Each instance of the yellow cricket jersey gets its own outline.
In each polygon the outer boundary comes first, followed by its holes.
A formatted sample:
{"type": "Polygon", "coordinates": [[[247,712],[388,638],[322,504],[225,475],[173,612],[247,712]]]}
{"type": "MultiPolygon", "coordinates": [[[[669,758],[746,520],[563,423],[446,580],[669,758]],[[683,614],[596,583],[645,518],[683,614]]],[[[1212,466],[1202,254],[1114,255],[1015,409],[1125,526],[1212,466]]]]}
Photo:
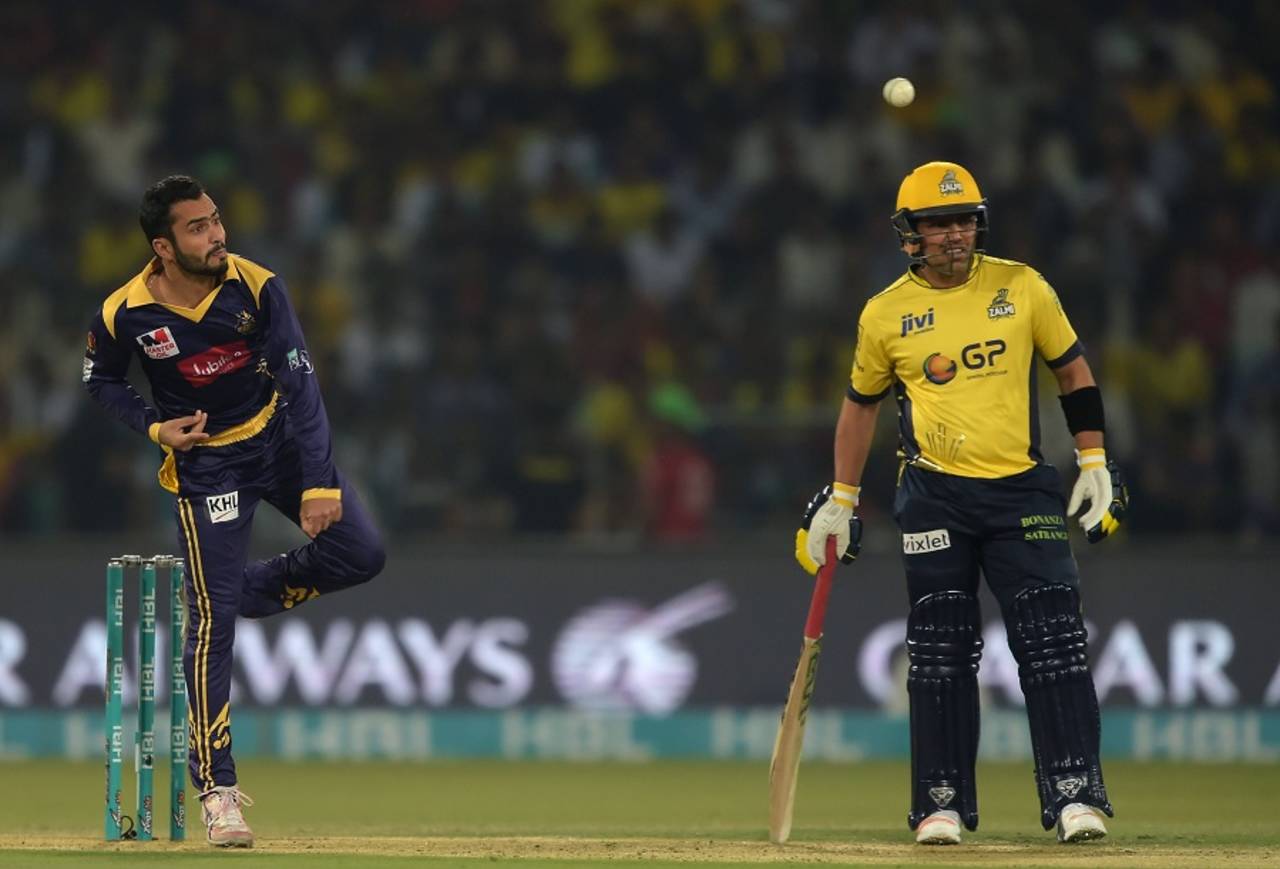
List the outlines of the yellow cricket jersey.
{"type": "Polygon", "coordinates": [[[1040,455],[1035,363],[1037,353],[1054,369],[1068,363],[1083,351],[1054,290],[1038,272],[1022,263],[979,255],[967,282],[955,288],[937,289],[911,271],[867,302],[860,317],[848,397],[859,403],[875,403],[893,388],[898,398],[901,450],[906,459],[927,468],[964,477],[997,478],[1020,473],[1043,461],[1040,455]]]}

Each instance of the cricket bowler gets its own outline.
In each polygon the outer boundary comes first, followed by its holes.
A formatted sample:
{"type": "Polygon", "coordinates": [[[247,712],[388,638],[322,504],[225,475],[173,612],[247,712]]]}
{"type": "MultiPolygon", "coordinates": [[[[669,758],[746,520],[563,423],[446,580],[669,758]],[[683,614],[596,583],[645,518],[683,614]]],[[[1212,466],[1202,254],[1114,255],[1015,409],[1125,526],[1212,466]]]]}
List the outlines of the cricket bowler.
{"type": "Polygon", "coordinates": [[[82,375],[89,393],[113,415],[164,451],[159,484],[174,495],[179,544],[186,555],[187,626],[184,655],[190,730],[189,768],[211,845],[252,847],[254,837],[240,809],[253,803],[239,788],[232,752],[229,699],[236,617],[260,618],[283,612],[315,597],[371,580],[385,563],[384,543],[358,495],[334,464],[330,427],[304,337],[280,276],[227,250],[227,235],[219,208],[196,180],[179,174],[159,181],[143,194],[139,219],[154,256],[133,279],[109,296],[91,320],[82,375]],[[263,500],[298,524],[311,540],[306,545],[264,561],[246,564],[253,515],[263,500]],[[150,404],[130,386],[125,376],[135,356],[151,388],[150,404]]]}

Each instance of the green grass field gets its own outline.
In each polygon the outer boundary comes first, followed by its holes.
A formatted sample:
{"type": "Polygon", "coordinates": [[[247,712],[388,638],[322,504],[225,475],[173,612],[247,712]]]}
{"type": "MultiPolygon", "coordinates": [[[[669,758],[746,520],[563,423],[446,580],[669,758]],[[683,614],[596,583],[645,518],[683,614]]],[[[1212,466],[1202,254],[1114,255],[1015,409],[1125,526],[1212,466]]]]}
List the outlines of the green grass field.
{"type": "MultiPolygon", "coordinates": [[[[957,848],[915,847],[905,826],[907,772],[904,763],[803,766],[791,844],[770,846],[765,833],[767,763],[668,762],[643,765],[476,762],[417,764],[294,764],[251,760],[241,764],[241,785],[257,802],[246,814],[259,840],[253,851],[223,853],[205,846],[195,808],[187,844],[101,842],[103,778],[100,764],[43,761],[0,763],[0,866],[210,866],[243,859],[245,866],[349,867],[424,866],[681,866],[724,867],[776,862],[798,865],[890,866],[894,865],[1135,867],[1280,866],[1280,834],[1272,799],[1280,790],[1280,766],[1108,764],[1108,784],[1118,813],[1105,842],[1063,847],[1039,828],[1030,769],[1026,764],[985,764],[979,770],[982,827],[957,848]]],[[[167,834],[167,776],[157,770],[157,830],[167,834]]]]}

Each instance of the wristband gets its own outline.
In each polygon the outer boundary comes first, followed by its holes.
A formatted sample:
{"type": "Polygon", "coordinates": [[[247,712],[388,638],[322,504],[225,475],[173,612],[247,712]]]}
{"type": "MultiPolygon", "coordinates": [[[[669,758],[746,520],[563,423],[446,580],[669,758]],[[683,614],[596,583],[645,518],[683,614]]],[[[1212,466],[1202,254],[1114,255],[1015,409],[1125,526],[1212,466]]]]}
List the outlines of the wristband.
{"type": "Polygon", "coordinates": [[[1100,388],[1094,385],[1085,387],[1059,397],[1069,430],[1073,436],[1082,431],[1105,431],[1105,418],[1100,388]]]}
{"type": "Polygon", "coordinates": [[[1098,468],[1105,468],[1106,464],[1105,448],[1089,448],[1076,451],[1076,458],[1079,469],[1083,471],[1098,468]]]}
{"type": "Polygon", "coordinates": [[[833,481],[831,499],[842,506],[846,506],[852,509],[858,505],[860,492],[860,486],[855,486],[833,481]]]}

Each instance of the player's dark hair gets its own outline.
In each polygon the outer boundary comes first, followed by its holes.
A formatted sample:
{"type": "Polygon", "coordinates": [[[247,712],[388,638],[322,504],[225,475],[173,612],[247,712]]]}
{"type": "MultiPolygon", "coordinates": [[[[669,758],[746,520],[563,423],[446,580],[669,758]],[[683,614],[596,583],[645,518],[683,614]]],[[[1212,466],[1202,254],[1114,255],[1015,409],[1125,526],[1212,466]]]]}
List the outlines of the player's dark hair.
{"type": "Polygon", "coordinates": [[[199,199],[205,192],[203,186],[194,178],[184,175],[171,175],[157,182],[147,189],[143,196],[139,213],[140,225],[149,243],[156,238],[162,237],[175,241],[172,229],[171,207],[174,202],[199,199]]]}

